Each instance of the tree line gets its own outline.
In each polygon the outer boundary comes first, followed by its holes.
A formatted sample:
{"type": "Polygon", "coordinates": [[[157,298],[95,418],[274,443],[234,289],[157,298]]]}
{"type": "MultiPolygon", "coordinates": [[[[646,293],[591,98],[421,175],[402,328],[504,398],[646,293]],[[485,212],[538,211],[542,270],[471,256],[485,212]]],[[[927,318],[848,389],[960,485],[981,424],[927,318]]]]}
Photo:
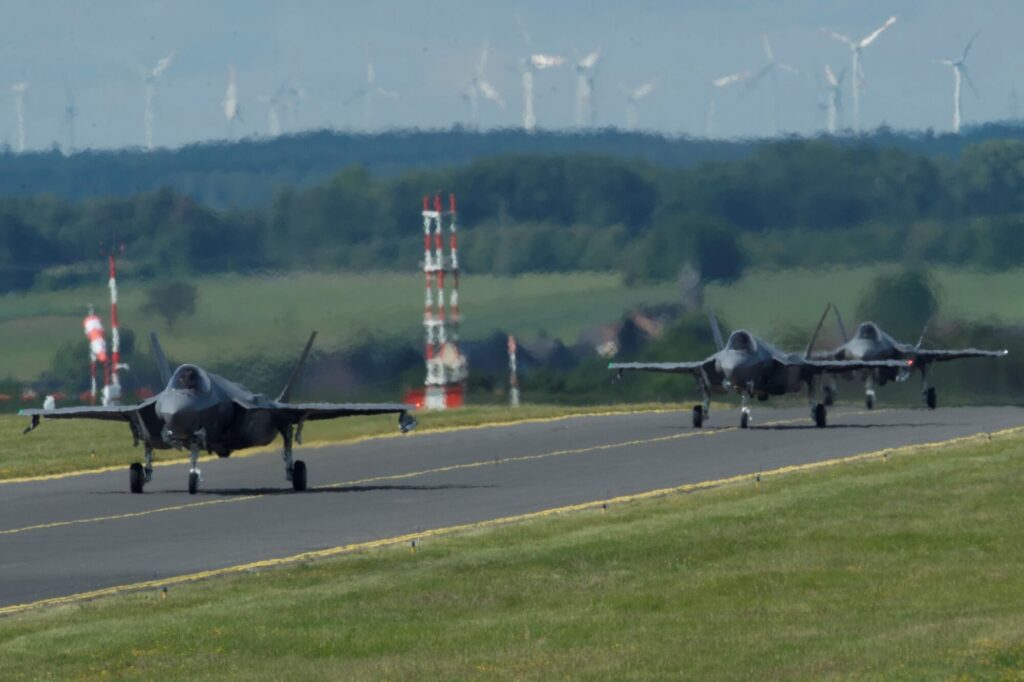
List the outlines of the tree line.
{"type": "Polygon", "coordinates": [[[852,145],[831,140],[791,140],[762,145],[742,160],[704,162],[692,168],[677,168],[607,156],[577,155],[506,155],[439,170],[411,170],[394,177],[380,177],[361,166],[347,166],[319,185],[278,189],[260,207],[216,209],[168,187],[123,198],[92,198],[74,201],[50,195],[0,198],[0,291],[60,287],[95,278],[100,250],[124,247],[123,266],[132,276],[304,269],[412,269],[421,257],[419,209],[423,192],[452,191],[458,196],[463,264],[467,270],[512,275],[531,271],[618,270],[630,280],[670,279],[688,262],[707,279],[735,278],[745,265],[818,267],[835,263],[894,261],[1004,269],[1018,266],[1024,253],[1024,140],[988,140],[968,147],[955,159],[869,144],[852,145]]]}

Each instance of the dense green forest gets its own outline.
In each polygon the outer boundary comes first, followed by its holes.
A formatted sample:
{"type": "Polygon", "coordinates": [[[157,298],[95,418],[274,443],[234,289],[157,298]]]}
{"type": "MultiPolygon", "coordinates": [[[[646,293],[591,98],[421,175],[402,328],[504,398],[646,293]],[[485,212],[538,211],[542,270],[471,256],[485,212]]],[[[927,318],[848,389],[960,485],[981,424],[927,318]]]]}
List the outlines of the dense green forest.
{"type": "Polygon", "coordinates": [[[280,189],[255,209],[215,209],[167,188],[123,198],[99,198],[73,201],[49,195],[0,198],[0,291],[38,287],[55,288],[95,274],[98,252],[114,243],[124,246],[124,265],[134,277],[173,273],[311,269],[412,269],[420,257],[418,213],[424,191],[451,190],[458,195],[466,269],[499,274],[584,270],[621,271],[630,280],[671,279],[689,261],[707,280],[737,277],[743,265],[820,267],[835,263],[898,261],[1002,269],[1018,266],[1024,255],[1024,140],[990,140],[966,147],[955,160],[871,144],[853,145],[827,140],[793,140],[763,144],[742,160],[705,162],[691,168],[674,168],[606,156],[522,155],[495,157],[440,170],[412,170],[393,177],[377,177],[361,166],[344,167],[325,182],[310,187],[280,189]]]}
{"type": "MultiPolygon", "coordinates": [[[[408,171],[465,165],[480,159],[514,154],[599,155],[646,162],[664,168],[692,168],[706,161],[734,161],[748,158],[771,141],[759,140],[715,140],[626,132],[611,128],[587,133],[541,131],[527,134],[519,128],[483,132],[457,128],[452,130],[394,131],[373,136],[324,130],[274,138],[197,144],[178,149],[143,150],[81,151],[65,157],[59,150],[15,154],[8,151],[0,153],[0,196],[33,196],[46,193],[70,200],[113,196],[126,197],[166,187],[212,207],[253,207],[265,204],[267,197],[282,187],[306,187],[325,181],[342,166],[358,165],[366,168],[376,177],[393,177],[408,171]]],[[[896,149],[931,157],[957,158],[964,148],[991,139],[1024,139],[1024,127],[1016,123],[999,123],[964,129],[962,135],[896,132],[881,129],[864,136],[845,135],[833,138],[836,144],[896,149]]]]}

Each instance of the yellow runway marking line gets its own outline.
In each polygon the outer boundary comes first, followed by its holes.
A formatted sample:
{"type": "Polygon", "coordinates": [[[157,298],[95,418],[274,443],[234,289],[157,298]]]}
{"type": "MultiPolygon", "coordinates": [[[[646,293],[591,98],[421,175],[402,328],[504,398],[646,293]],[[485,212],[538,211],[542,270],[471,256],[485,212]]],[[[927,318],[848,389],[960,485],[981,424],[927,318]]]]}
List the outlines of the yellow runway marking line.
{"type": "MultiPolygon", "coordinates": [[[[540,417],[510,421],[494,421],[471,425],[428,428],[404,434],[397,432],[358,436],[346,439],[317,441],[304,444],[303,449],[315,449],[356,444],[372,440],[398,438],[413,438],[454,432],[529,424],[548,423],[580,418],[650,414],[658,414],[686,411],[681,408],[666,408],[664,409],[647,409],[631,411],[610,411],[590,412],[552,417],[540,417]]],[[[126,467],[119,465],[85,470],[2,479],[0,485],[8,484],[62,479],[121,471],[126,467]]],[[[231,459],[242,459],[279,450],[277,445],[269,445],[249,449],[231,454],[231,459]]],[[[184,456],[154,462],[154,468],[174,466],[189,462],[188,458],[184,456]]],[[[200,458],[200,462],[216,459],[211,455],[205,455],[200,458]]]]}
{"type": "MultiPolygon", "coordinates": [[[[102,597],[184,584],[206,579],[284,566],[374,549],[407,544],[413,540],[451,535],[462,532],[496,527],[546,517],[601,508],[606,505],[629,503],[677,494],[694,492],[752,480],[756,473],[746,473],[716,480],[700,482],[581,503],[499,518],[405,534],[388,538],[350,544],[282,557],[148,581],[110,587],[96,590],[20,604],[0,607],[0,615],[10,615],[41,607],[71,604],[102,597]]],[[[989,433],[983,432],[936,442],[887,448],[840,458],[778,468],[760,473],[761,478],[814,470],[873,459],[888,455],[919,450],[928,450],[957,445],[972,441],[1006,436],[1024,432],[1024,425],[989,433]]]]}
{"type": "MultiPolygon", "coordinates": [[[[384,475],[344,482],[316,486],[312,489],[335,489],[388,480],[399,480],[452,471],[513,463],[648,444],[697,436],[708,436],[737,430],[735,427],[704,431],[693,431],[646,439],[637,439],[616,443],[561,450],[531,455],[513,456],[452,465],[411,472],[384,475]]],[[[67,526],[135,518],[166,512],[179,511],[218,504],[223,504],[253,500],[281,493],[261,493],[259,494],[176,505],[143,511],[73,520],[52,522],[5,530],[0,530],[0,536],[8,535],[67,526]]],[[[792,419],[766,423],[765,426],[789,423],[798,419],[792,419]]]]}

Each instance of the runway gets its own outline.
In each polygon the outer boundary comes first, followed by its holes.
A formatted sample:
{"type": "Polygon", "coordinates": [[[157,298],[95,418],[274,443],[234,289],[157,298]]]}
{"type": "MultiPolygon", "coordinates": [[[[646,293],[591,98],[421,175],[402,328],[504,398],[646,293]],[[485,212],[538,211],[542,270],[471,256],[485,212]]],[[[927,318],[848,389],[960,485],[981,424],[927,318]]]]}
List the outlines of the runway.
{"type": "MultiPolygon", "coordinates": [[[[831,410],[828,429],[813,428],[805,408],[754,410],[754,429],[739,430],[736,410],[714,413],[707,429],[691,429],[689,412],[663,412],[577,418],[371,440],[349,445],[298,448],[295,456],[308,462],[310,492],[294,493],[284,479],[283,465],[277,453],[263,453],[241,459],[202,461],[204,482],[197,496],[186,494],[187,464],[158,467],[143,496],[128,493],[128,465],[139,452],[125,445],[125,470],[47,480],[0,483],[0,608],[341,546],[743,474],[842,457],[864,452],[1006,429],[1024,424],[1024,410],[1017,408],[975,408],[866,411],[845,407],[831,410]]],[[[40,427],[58,430],[62,424],[53,421],[40,427]]]]}

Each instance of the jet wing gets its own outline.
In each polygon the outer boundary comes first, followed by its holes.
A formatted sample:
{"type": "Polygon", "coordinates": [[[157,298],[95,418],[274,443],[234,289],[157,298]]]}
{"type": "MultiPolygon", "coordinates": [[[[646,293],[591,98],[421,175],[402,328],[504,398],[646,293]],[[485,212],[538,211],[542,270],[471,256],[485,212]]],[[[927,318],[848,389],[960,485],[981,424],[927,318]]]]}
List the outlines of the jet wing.
{"type": "Polygon", "coordinates": [[[697,362],[655,362],[647,363],[643,362],[609,363],[608,369],[620,371],[637,371],[671,373],[689,373],[696,374],[705,368],[706,361],[699,361],[697,362]]]}
{"type": "Polygon", "coordinates": [[[282,417],[289,421],[311,421],[354,416],[365,416],[381,414],[401,414],[410,412],[414,407],[408,404],[390,403],[278,403],[264,408],[249,408],[254,410],[267,409],[273,412],[275,416],[282,417]]]}
{"type": "Polygon", "coordinates": [[[839,374],[852,371],[885,368],[896,369],[911,369],[911,364],[906,360],[888,360],[870,361],[848,360],[826,360],[806,359],[801,363],[811,374],[839,374]]]}
{"type": "Polygon", "coordinates": [[[41,416],[49,419],[66,419],[77,418],[116,421],[131,421],[133,415],[139,411],[144,405],[132,405],[128,406],[83,406],[48,409],[23,409],[19,411],[19,415],[32,417],[36,423],[41,416]]]}
{"type": "Polygon", "coordinates": [[[946,361],[967,358],[990,357],[1002,357],[1008,354],[1008,350],[982,350],[970,348],[971,349],[943,350],[915,350],[910,353],[915,364],[946,361]]]}

